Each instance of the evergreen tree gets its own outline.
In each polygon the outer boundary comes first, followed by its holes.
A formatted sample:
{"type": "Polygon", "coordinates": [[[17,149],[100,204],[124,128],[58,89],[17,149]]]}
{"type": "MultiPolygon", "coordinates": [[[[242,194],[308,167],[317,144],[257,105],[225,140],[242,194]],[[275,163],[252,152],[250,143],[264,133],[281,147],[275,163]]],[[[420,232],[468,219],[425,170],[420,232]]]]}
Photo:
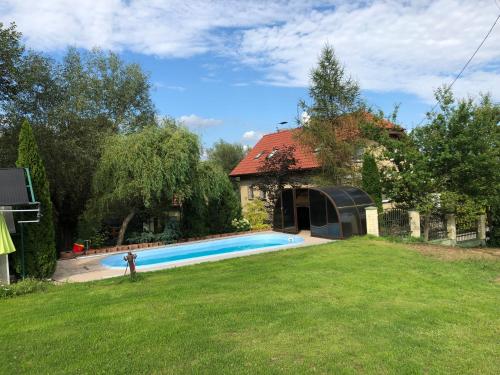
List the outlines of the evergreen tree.
{"type": "MultiPolygon", "coordinates": [[[[49,186],[44,165],[39,153],[37,144],[30,125],[27,121],[24,121],[21,128],[19,138],[19,150],[18,154],[17,167],[28,168],[30,172],[35,198],[40,204],[41,211],[42,215],[39,223],[27,224],[24,229],[25,271],[28,276],[39,278],[47,278],[53,275],[56,264],[56,253],[53,220],[52,204],[50,198],[49,186]]],[[[16,268],[17,272],[21,272],[21,253],[19,250],[16,254],[16,268]]]]}
{"type": "Polygon", "coordinates": [[[374,157],[370,153],[365,153],[363,160],[363,164],[361,173],[362,175],[362,188],[371,196],[379,210],[383,209],[382,208],[382,190],[381,177],[374,157]]]}
{"type": "Polygon", "coordinates": [[[353,160],[356,149],[362,143],[359,124],[364,118],[364,111],[358,83],[345,73],[344,68],[335,55],[334,50],[330,45],[326,45],[322,51],[317,65],[311,72],[311,81],[309,92],[311,103],[307,105],[305,101],[298,102],[301,109],[307,113],[308,121],[302,124],[302,131],[299,136],[302,143],[307,147],[315,151],[322,168],[321,183],[328,183],[341,184],[354,175],[354,167],[353,160]]]}

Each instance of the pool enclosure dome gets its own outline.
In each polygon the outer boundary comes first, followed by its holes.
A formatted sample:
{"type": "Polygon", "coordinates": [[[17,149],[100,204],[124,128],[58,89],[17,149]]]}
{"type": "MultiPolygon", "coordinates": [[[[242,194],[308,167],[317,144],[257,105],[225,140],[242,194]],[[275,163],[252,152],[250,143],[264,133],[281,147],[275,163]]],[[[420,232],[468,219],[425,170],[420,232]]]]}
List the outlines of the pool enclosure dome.
{"type": "Polygon", "coordinates": [[[374,202],[368,194],[357,187],[345,186],[335,186],[333,187],[316,187],[283,189],[280,193],[275,205],[273,219],[273,230],[291,233],[297,233],[302,230],[310,230],[312,236],[336,239],[341,239],[353,236],[366,234],[366,220],[365,207],[374,206],[374,202]]]}

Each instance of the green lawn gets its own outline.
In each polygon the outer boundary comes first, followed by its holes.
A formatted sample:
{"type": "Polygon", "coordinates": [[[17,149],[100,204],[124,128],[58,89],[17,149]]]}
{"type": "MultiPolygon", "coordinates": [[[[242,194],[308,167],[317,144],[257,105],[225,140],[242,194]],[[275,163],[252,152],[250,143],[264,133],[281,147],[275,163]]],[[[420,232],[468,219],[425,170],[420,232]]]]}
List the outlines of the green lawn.
{"type": "Polygon", "coordinates": [[[90,374],[131,373],[159,374],[200,373],[378,373],[403,373],[500,374],[500,284],[494,280],[500,275],[500,262],[481,260],[445,261],[425,256],[402,245],[379,240],[358,238],[325,245],[277,252],[145,274],[135,284],[124,278],[54,287],[45,292],[0,301],[0,351],[2,358],[0,372],[8,374],[59,374],[82,373],[90,374]]]}

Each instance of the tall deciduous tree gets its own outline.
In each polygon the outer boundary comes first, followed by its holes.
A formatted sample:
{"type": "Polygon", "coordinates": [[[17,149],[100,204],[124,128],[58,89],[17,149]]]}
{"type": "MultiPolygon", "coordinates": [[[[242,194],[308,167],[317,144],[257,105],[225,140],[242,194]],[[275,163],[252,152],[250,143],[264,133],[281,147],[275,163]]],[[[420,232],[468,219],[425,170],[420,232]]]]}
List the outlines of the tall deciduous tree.
{"type": "MultiPolygon", "coordinates": [[[[45,170],[44,164],[39,154],[37,143],[30,126],[28,122],[24,120],[19,136],[19,151],[17,163],[17,167],[28,168],[30,173],[36,200],[40,202],[40,206],[42,215],[39,223],[32,223],[24,227],[25,269],[27,275],[38,278],[46,278],[51,276],[55,270],[56,262],[56,253],[54,233],[52,205],[50,197],[49,186],[45,170]]],[[[20,252],[16,252],[17,259],[16,264],[17,272],[21,271],[22,266],[20,256],[20,252]]]]}
{"type": "Polygon", "coordinates": [[[78,219],[90,194],[91,180],[102,151],[102,141],[111,134],[132,132],[155,122],[155,112],[150,96],[150,84],[147,76],[137,64],[125,64],[117,55],[96,50],[89,52],[80,52],[75,49],[69,49],[62,62],[58,63],[40,54],[29,52],[21,56],[18,66],[17,88],[14,94],[9,96],[9,100],[0,101],[0,165],[5,166],[15,165],[19,129],[24,118],[29,119],[39,143],[40,154],[45,161],[55,213],[58,246],[68,247],[74,239],[78,219]]]}
{"type": "Polygon", "coordinates": [[[226,174],[229,174],[244,157],[245,155],[245,151],[243,145],[236,143],[232,144],[224,141],[222,139],[214,144],[212,148],[208,150],[208,159],[214,163],[220,166],[226,174]]]}
{"type": "Polygon", "coordinates": [[[24,48],[20,41],[21,35],[16,29],[15,24],[10,24],[10,26],[6,27],[0,22],[0,103],[10,99],[18,91],[19,67],[24,48]]]}
{"type": "Polygon", "coordinates": [[[359,124],[364,113],[360,93],[359,84],[347,75],[344,68],[335,55],[334,50],[330,45],[326,45],[322,51],[317,65],[311,72],[311,84],[308,92],[312,103],[308,104],[304,101],[299,102],[299,106],[308,114],[308,120],[303,124],[303,130],[300,134],[300,140],[307,146],[315,151],[322,165],[323,179],[335,183],[341,183],[352,176],[354,168],[353,159],[356,148],[360,141],[360,131],[359,124]]]}

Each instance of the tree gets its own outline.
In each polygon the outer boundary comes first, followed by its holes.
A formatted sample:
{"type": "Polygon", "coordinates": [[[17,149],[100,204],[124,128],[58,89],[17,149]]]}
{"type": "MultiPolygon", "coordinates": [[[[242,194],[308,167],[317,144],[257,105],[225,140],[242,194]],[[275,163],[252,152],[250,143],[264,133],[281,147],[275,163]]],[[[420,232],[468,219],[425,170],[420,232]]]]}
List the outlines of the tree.
{"type": "Polygon", "coordinates": [[[383,209],[382,208],[382,186],[380,174],[377,166],[375,158],[369,153],[365,153],[363,159],[363,164],[361,173],[362,175],[362,186],[365,192],[371,196],[379,210],[383,209]]]}
{"type": "MultiPolygon", "coordinates": [[[[39,154],[37,144],[29,123],[24,121],[19,136],[19,153],[17,163],[17,167],[28,168],[30,173],[36,200],[40,203],[40,207],[42,215],[39,223],[33,223],[24,227],[25,270],[27,275],[38,278],[47,278],[51,276],[55,270],[56,262],[56,252],[54,234],[52,206],[50,198],[49,185],[46,174],[44,164],[39,154]]],[[[17,256],[16,263],[16,268],[19,273],[21,267],[20,252],[16,252],[17,256]]]]}
{"type": "Polygon", "coordinates": [[[23,118],[29,119],[38,142],[41,156],[45,160],[55,214],[58,246],[67,248],[74,239],[78,220],[91,193],[91,183],[102,148],[103,142],[110,134],[133,132],[155,122],[155,112],[150,96],[150,85],[147,75],[135,64],[125,64],[117,55],[96,50],[87,53],[69,49],[61,64],[38,53],[29,52],[21,56],[16,93],[0,104],[0,135],[0,164],[4,166],[14,165],[16,159],[17,139],[23,118]]]}
{"type": "Polygon", "coordinates": [[[217,165],[211,162],[200,162],[196,169],[196,173],[191,181],[193,193],[190,198],[185,201],[182,208],[182,230],[185,237],[201,236],[211,233],[224,233],[232,230],[231,222],[234,218],[239,219],[241,216],[241,208],[238,198],[226,173],[217,165]]]}
{"type": "Polygon", "coordinates": [[[380,141],[384,146],[385,157],[393,162],[383,168],[383,177],[385,189],[388,195],[405,208],[415,208],[428,215],[431,211],[448,209],[465,214],[463,208],[468,206],[476,213],[487,208],[491,219],[500,208],[495,208],[500,194],[500,147],[500,129],[498,125],[500,118],[500,106],[491,102],[489,96],[484,96],[477,102],[470,99],[456,100],[447,87],[437,90],[436,95],[440,108],[439,112],[428,114],[428,123],[415,129],[409,134],[398,140],[380,137],[380,141]]]}
{"type": "Polygon", "coordinates": [[[295,174],[297,161],[295,157],[295,145],[287,146],[285,145],[280,148],[274,149],[271,153],[267,155],[263,163],[259,166],[258,170],[261,176],[257,185],[260,191],[264,192],[266,196],[265,207],[271,219],[275,205],[279,197],[281,192],[286,186],[290,186],[294,187],[301,184],[295,174]]]}
{"type": "Polygon", "coordinates": [[[244,157],[246,153],[242,145],[237,143],[231,144],[221,139],[210,149],[208,149],[208,160],[220,166],[225,173],[228,174],[233,170],[244,157]]]}
{"type": "Polygon", "coordinates": [[[353,160],[354,154],[361,141],[359,124],[363,119],[364,110],[360,95],[359,84],[346,74],[344,68],[336,57],[333,48],[327,44],[322,50],[317,66],[311,71],[311,84],[308,92],[312,102],[309,106],[303,101],[299,102],[299,106],[308,114],[309,120],[304,123],[299,138],[304,145],[315,151],[322,167],[322,179],[336,184],[343,183],[346,178],[352,177],[354,169],[353,160]]]}
{"type": "MultiPolygon", "coordinates": [[[[169,203],[175,198],[182,202],[190,198],[194,192],[192,183],[200,156],[200,147],[197,137],[182,127],[178,127],[175,123],[168,123],[161,126],[150,126],[138,132],[130,134],[117,134],[108,138],[103,149],[103,153],[98,165],[93,184],[93,197],[89,204],[88,211],[95,214],[104,213],[112,214],[121,217],[122,222],[117,241],[117,245],[122,244],[128,225],[138,211],[144,208],[148,209],[162,204],[167,208],[169,203]]],[[[100,222],[101,218],[93,218],[91,214],[89,219],[100,222]]]]}
{"type": "Polygon", "coordinates": [[[4,28],[4,26],[0,21],[0,103],[10,99],[17,92],[19,75],[19,67],[24,49],[20,41],[21,35],[20,33],[16,31],[16,27],[14,23],[11,23],[9,27],[4,28]]]}

